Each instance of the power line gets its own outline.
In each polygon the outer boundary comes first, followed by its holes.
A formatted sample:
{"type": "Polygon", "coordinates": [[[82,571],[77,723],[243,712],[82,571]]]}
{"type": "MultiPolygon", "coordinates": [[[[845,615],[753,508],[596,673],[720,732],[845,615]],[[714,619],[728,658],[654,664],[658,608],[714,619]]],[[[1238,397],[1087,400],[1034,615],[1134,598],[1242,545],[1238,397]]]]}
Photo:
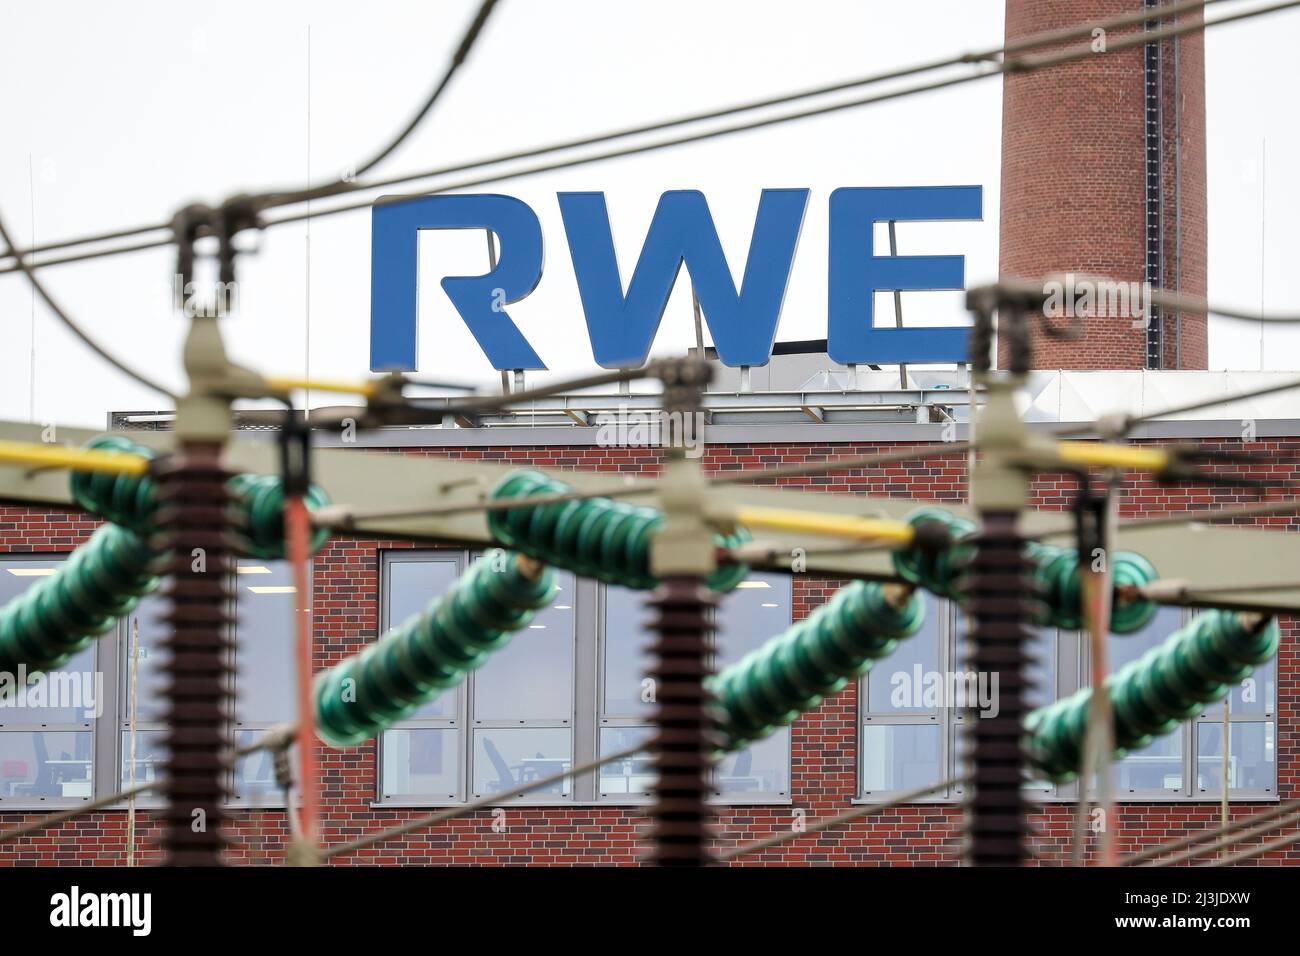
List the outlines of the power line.
{"type": "Polygon", "coordinates": [[[370,171],[397,149],[421,124],[449,86],[453,77],[465,61],[499,0],[483,0],[476,14],[442,76],[422,105],[401,132],[362,164],[350,172],[348,177],[304,189],[268,193],[259,199],[259,208],[298,203],[350,191],[357,187],[352,178],[370,171]]]}
{"type": "MultiPolygon", "coordinates": [[[[16,265],[26,276],[35,291],[64,326],[99,357],[139,384],[160,394],[174,402],[178,397],[164,386],[127,365],[110,353],[90,336],[52,297],[38,278],[28,261],[19,257],[16,265]]],[[[8,247],[14,248],[9,233],[0,216],[0,238],[8,247]]]]}
{"type": "Polygon", "coordinates": [[[779,832],[768,837],[732,848],[718,856],[718,863],[725,863],[743,856],[795,840],[909,803],[939,791],[968,783],[971,778],[967,776],[947,780],[897,795],[886,801],[855,808],[835,816],[822,818],[805,824],[802,828],[779,832]]]}
{"type": "MultiPolygon", "coordinates": [[[[1109,42],[1104,53],[1095,52],[1089,43],[1061,52],[1032,57],[1026,56],[1005,60],[988,68],[911,87],[833,103],[682,135],[677,137],[528,167],[461,181],[423,192],[343,204],[311,213],[314,218],[367,208],[377,204],[402,202],[446,192],[556,171],[602,161],[629,157],[667,148],[701,142],[737,133],[748,132],[798,120],[818,117],[846,110],[940,90],[999,75],[1029,73],[1088,58],[1110,55],[1142,45],[1300,5],[1300,0],[1285,0],[1269,6],[1223,16],[1211,21],[1189,21],[1145,33],[1138,33],[1109,42]]],[[[266,221],[268,227],[306,219],[304,212],[266,221]]],[[[408,181],[442,175],[447,171],[439,170],[404,178],[408,181]]],[[[510,158],[525,158],[535,152],[510,158]]],[[[853,85],[880,80],[873,78],[853,85]]],[[[1258,312],[1249,317],[1258,321],[1258,312]]]]}
{"type": "MultiPolygon", "coordinates": [[[[1090,44],[1043,59],[1021,58],[997,62],[997,58],[1091,34],[1094,29],[1114,29],[1199,8],[1226,0],[1186,0],[1165,6],[1025,37],[1000,47],[921,64],[820,87],[695,114],[373,182],[348,184],[348,192],[380,188],[506,163],[734,115],[950,67],[995,61],[995,67],[907,89],[696,133],[672,139],[523,169],[453,184],[420,195],[460,189],[668,148],[894,99],[1011,72],[1030,72],[1078,59],[1099,56],[1241,18],[1255,16],[1296,5],[1291,2],[1231,15],[1206,23],[1196,21],[1111,42],[1104,53],[1094,52],[1090,44]]],[[[44,267],[168,245],[168,240],[156,240],[118,249],[101,250],[45,261],[44,267]]],[[[171,223],[160,223],[88,238],[84,241],[98,241],[116,236],[132,236],[171,229],[171,223]]],[[[346,204],[312,214],[312,218],[369,207],[372,202],[346,204]]],[[[78,245],[78,240],[65,240],[18,253],[22,255],[78,245]]],[[[305,219],[304,213],[269,221],[268,226],[305,219]]],[[[17,270],[12,266],[0,267],[0,275],[17,270]]],[[[281,204],[272,200],[260,209],[281,204]]]]}
{"type": "Polygon", "coordinates": [[[461,805],[362,836],[346,843],[324,847],[322,855],[327,859],[356,851],[386,840],[481,810],[497,807],[506,801],[529,792],[589,773],[609,763],[653,752],[656,748],[656,741],[651,741],[608,754],[549,776],[531,780],[511,789],[486,796],[473,802],[461,805]]]}

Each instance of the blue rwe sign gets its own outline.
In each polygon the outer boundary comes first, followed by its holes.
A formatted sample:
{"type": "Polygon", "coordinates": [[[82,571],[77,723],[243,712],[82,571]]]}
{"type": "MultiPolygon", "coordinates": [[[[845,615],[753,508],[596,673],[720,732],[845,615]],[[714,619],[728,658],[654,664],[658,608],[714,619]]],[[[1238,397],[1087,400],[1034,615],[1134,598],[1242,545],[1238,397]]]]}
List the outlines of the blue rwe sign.
{"type": "MultiPolygon", "coordinates": [[[[763,189],[740,288],[736,289],[705,197],[699,191],[672,191],[662,194],[625,295],[603,192],[558,193],[558,201],[595,361],[603,367],[635,367],[645,362],[682,265],[687,266],[721,362],[732,366],[765,364],[770,357],[809,194],[807,189],[763,189]]],[[[372,209],[371,369],[414,371],[417,357],[417,237],[419,230],[450,229],[492,230],[501,243],[498,265],[483,276],[445,276],[442,287],[493,366],[498,369],[542,369],[546,366],[504,309],[530,294],[541,281],[544,243],[539,219],[530,207],[514,197],[486,194],[380,200],[372,209]]],[[[897,290],[961,290],[964,286],[964,256],[881,256],[873,253],[874,222],[981,220],[982,188],[978,186],[840,188],[831,193],[829,209],[828,352],[839,363],[957,362],[966,360],[968,331],[965,327],[877,328],[873,321],[874,292],[897,290]]]]}

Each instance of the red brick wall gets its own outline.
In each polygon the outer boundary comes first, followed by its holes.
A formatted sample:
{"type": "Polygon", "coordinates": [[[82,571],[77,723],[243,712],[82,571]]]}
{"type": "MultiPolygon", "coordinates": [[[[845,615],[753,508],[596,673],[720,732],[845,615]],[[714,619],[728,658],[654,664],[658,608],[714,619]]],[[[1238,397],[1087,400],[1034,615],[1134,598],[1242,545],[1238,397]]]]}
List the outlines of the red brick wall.
{"type": "MultiPolygon", "coordinates": [[[[493,833],[491,813],[475,813],[351,855],[341,863],[512,864],[633,863],[642,849],[638,839],[646,818],[634,809],[609,807],[508,807],[506,832],[493,833]]],[[[792,732],[791,805],[721,808],[718,815],[719,849],[789,828],[798,809],[810,820],[845,811],[855,793],[857,689],[853,684],[795,723],[792,732]]],[[[961,810],[955,805],[907,806],[747,857],[745,864],[851,864],[930,865],[954,863],[959,857],[961,810]]],[[[313,617],[321,669],[360,649],[377,629],[379,551],[400,544],[336,538],[315,561],[313,617]]],[[[376,789],[375,749],[368,745],[349,752],[323,750],[324,840],[334,844],[427,813],[423,810],[370,808],[376,789]]],[[[0,865],[119,864],[124,860],[125,812],[92,813],[36,836],[0,846],[0,865]]],[[[952,455],[872,470],[784,481],[783,485],[827,491],[959,501],[964,495],[964,462],[952,455]]],[[[551,446],[427,451],[431,455],[512,460],[554,468],[653,473],[660,464],[657,450],[551,446]]],[[[1300,794],[1299,683],[1295,622],[1286,619],[1280,660],[1277,721],[1278,791],[1283,799],[1300,794]]],[[[1117,831],[1121,851],[1216,825],[1218,804],[1128,804],[1119,805],[1117,831]]],[[[64,551],[83,540],[94,527],[87,518],[0,507],[0,551],[64,551]]],[[[898,445],[710,445],[703,462],[710,472],[870,453],[898,445]]],[[[251,864],[281,861],[288,837],[283,810],[232,810],[230,861],[251,864]]],[[[1139,479],[1127,484],[1122,513],[1135,516],[1231,504],[1252,497],[1241,489],[1162,489],[1139,479]]],[[[1278,483],[1269,496],[1284,494],[1280,484],[1300,477],[1300,438],[1253,443],[1221,442],[1224,449],[1255,451],[1264,463],[1244,471],[1278,483]]],[[[1044,864],[1068,860],[1073,805],[1054,803],[1034,813],[1036,850],[1044,864]]],[[[797,575],[794,582],[794,617],[801,618],[828,599],[837,582],[797,575]]],[[[1044,475],[1034,486],[1037,507],[1064,509],[1074,485],[1069,480],[1044,475]]],[[[145,812],[139,828],[144,861],[156,861],[157,824],[145,812]]],[[[1288,531],[1300,530],[1297,517],[1276,516],[1248,522],[1288,531]]],[[[1267,856],[1266,863],[1300,862],[1300,846],[1267,856]]],[[[0,813],[0,830],[40,814],[0,813]]],[[[1234,816],[1257,812],[1259,804],[1233,804],[1234,816]]]]}
{"type": "MultiPolygon", "coordinates": [[[[1031,73],[1009,75],[1004,79],[1000,247],[1000,272],[1005,275],[1032,279],[1056,272],[1091,273],[1137,283],[1143,281],[1145,257],[1145,176],[1143,63],[1141,46],[1031,73]]],[[[1163,42],[1162,190],[1163,194],[1164,287],[1199,296],[1206,294],[1206,224],[1204,46],[1200,32],[1163,42]],[[1175,84],[1174,46],[1178,47],[1178,76],[1175,84]]],[[[1035,324],[1034,367],[1057,369],[1132,369],[1145,367],[1145,331],[1126,317],[1085,319],[1084,337],[1076,342],[1046,337],[1035,324]]],[[[1008,40],[1110,17],[1141,8],[1141,0],[1007,0],[1005,33],[1008,40]]],[[[1206,327],[1204,317],[1181,316],[1181,366],[1177,365],[1178,316],[1164,316],[1165,368],[1207,369],[1206,327]]],[[[1110,42],[1134,30],[1111,31],[1110,42]]],[[[1005,350],[1000,350],[1000,366],[1006,367],[1005,350]]]]}

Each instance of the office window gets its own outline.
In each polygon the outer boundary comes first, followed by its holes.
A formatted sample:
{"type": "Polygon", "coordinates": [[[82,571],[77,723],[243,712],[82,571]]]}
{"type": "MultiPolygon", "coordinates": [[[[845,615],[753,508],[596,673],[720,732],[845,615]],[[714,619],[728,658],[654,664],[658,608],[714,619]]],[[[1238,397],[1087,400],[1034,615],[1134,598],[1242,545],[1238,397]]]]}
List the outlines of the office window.
{"type": "MultiPolygon", "coordinates": [[[[270,727],[297,720],[296,616],[304,606],[310,606],[310,595],[299,595],[293,581],[292,567],[287,561],[237,560],[233,591],[236,622],[234,656],[234,743],[237,748],[252,744],[270,727]]],[[[283,792],[275,780],[272,754],[265,749],[239,759],[233,767],[231,788],[234,802],[259,804],[283,802],[283,792]]]]}
{"type": "MultiPolygon", "coordinates": [[[[595,581],[559,572],[558,589],[550,604],[458,687],[448,691],[384,734],[380,746],[379,801],[399,805],[450,804],[477,799],[561,774],[573,766],[640,745],[650,738],[655,689],[645,676],[650,642],[648,593],[604,586],[595,581]]],[[[726,666],[790,626],[791,584],[787,576],[755,575],[718,607],[714,667],[726,666]]],[[[381,627],[385,630],[425,608],[429,601],[447,592],[474,556],[464,552],[399,550],[382,555],[381,627]]],[[[720,761],[714,775],[714,799],[727,802],[767,802],[789,799],[790,731],[783,729],[768,739],[720,761]]],[[[640,753],[603,766],[598,771],[544,785],[517,799],[530,804],[644,802],[655,778],[648,754],[640,753]]]]}
{"type": "MultiPolygon", "coordinates": [[[[0,706],[0,805],[71,805],[94,797],[95,717],[109,702],[98,667],[94,644],[73,657],[60,668],[20,687],[17,674],[6,674],[0,706]]],[[[22,594],[29,587],[53,574],[65,557],[61,555],[0,555],[0,607],[22,594]]]]}
{"type": "MultiPolygon", "coordinates": [[[[1114,764],[1112,780],[1117,794],[1126,796],[1149,795],[1178,795],[1184,791],[1185,734],[1181,730],[1157,739],[1146,747],[1130,754],[1114,764]]],[[[1126,635],[1109,635],[1107,650],[1108,666],[1112,674],[1164,642],[1183,622],[1183,613],[1179,608],[1161,607],[1150,624],[1140,632],[1126,635]]]]}
{"type": "MultiPolygon", "coordinates": [[[[917,693],[917,684],[932,668],[951,680],[951,672],[964,673],[964,635],[968,628],[959,610],[927,595],[927,623],[919,634],[902,643],[893,655],[877,663],[861,683],[862,732],[859,757],[861,797],[869,799],[918,788],[956,776],[962,768],[962,735],[968,715],[960,708],[964,693],[944,702],[940,694],[917,693]]],[[[1115,792],[1119,798],[1135,801],[1215,798],[1222,793],[1223,755],[1223,704],[1214,704],[1173,732],[1111,764],[1115,792]]],[[[1229,694],[1229,794],[1243,799],[1268,797],[1276,793],[1276,661],[1269,661],[1229,694]]],[[[1039,629],[1028,647],[1031,677],[1036,686],[1027,693],[1030,706],[1037,707],[1089,685],[1086,637],[1078,633],[1039,629]]],[[[1148,626],[1138,633],[1108,637],[1108,666],[1112,674],[1161,644],[1193,615],[1178,608],[1161,608],[1148,626]]],[[[1040,797],[1073,799],[1079,790],[1076,783],[1055,786],[1044,780],[1026,780],[1026,789],[1040,797]]],[[[960,788],[936,797],[961,797],[960,788]]],[[[963,682],[954,679],[952,689],[962,692],[963,682]]]]}
{"type": "Polygon", "coordinates": [[[132,693],[135,699],[134,744],[134,783],[142,783],[156,779],[162,772],[165,762],[165,675],[161,669],[164,659],[163,643],[167,633],[166,621],[167,601],[154,593],[143,599],[134,611],[119,622],[118,636],[121,646],[121,666],[119,670],[119,702],[118,713],[120,744],[119,757],[120,786],[124,788],[132,783],[132,693]]]}
{"type": "Polygon", "coordinates": [[[947,777],[946,743],[950,732],[947,705],[934,678],[946,672],[951,632],[949,606],[925,593],[926,613],[920,632],[900,643],[891,655],[876,662],[862,680],[862,721],[859,764],[862,796],[915,789],[939,782],[947,777]]]}
{"type": "MultiPolygon", "coordinates": [[[[1178,799],[1218,798],[1222,795],[1224,702],[1208,705],[1194,720],[1183,723],[1178,729],[1116,763],[1118,794],[1139,800],[1142,796],[1178,799]]],[[[1277,663],[1275,658],[1255,670],[1252,675],[1232,688],[1226,700],[1229,712],[1228,760],[1229,796],[1267,798],[1276,794],[1275,708],[1277,663]]],[[[1109,637],[1109,666],[1114,671],[1158,645],[1196,616],[1194,611],[1162,607],[1151,624],[1139,634],[1109,637]]]]}
{"type": "MultiPolygon", "coordinates": [[[[461,685],[439,696],[383,735],[380,782],[380,799],[397,802],[455,803],[509,790],[527,782],[549,777],[568,769],[573,763],[574,689],[576,618],[575,577],[560,572],[556,596],[508,645],[494,654],[461,685]]],[[[403,552],[385,554],[382,626],[384,631],[423,611],[429,602],[447,592],[466,567],[471,557],[459,552],[403,552]]],[[[527,802],[561,802],[572,795],[571,779],[528,793],[527,802]]]]}
{"type": "MultiPolygon", "coordinates": [[[[966,664],[968,652],[963,638],[969,627],[958,606],[922,591],[926,607],[925,623],[917,634],[901,642],[893,654],[875,664],[860,684],[861,736],[859,754],[860,797],[873,800],[936,784],[959,775],[963,765],[963,734],[971,713],[992,713],[998,705],[1001,688],[991,675],[976,675],[966,664]]],[[[1063,685],[1073,687],[1077,676],[1078,639],[1049,628],[1034,629],[1026,650],[1031,687],[1025,692],[1030,707],[1038,707],[1055,700],[1063,685]]],[[[1056,796],[1059,790],[1049,782],[1026,777],[1026,790],[1037,796],[1056,796]]],[[[923,799],[955,799],[963,795],[962,787],[953,787],[923,799]]]]}
{"type": "MultiPolygon", "coordinates": [[[[459,708],[462,689],[457,687],[440,695],[383,735],[380,783],[383,799],[421,797],[437,803],[462,801],[463,757],[459,708]]],[[[422,612],[429,602],[447,592],[463,569],[464,559],[459,553],[430,555],[422,552],[396,552],[386,555],[383,564],[383,582],[380,627],[381,634],[422,612]]]]}
{"type": "MultiPolygon", "coordinates": [[[[296,720],[295,614],[301,606],[289,562],[239,559],[231,582],[233,627],[231,691],[234,699],[232,739],[236,749],[253,743],[273,726],[296,720]]],[[[156,593],[143,599],[135,610],[121,620],[115,636],[120,648],[117,682],[119,737],[116,763],[121,787],[130,783],[132,737],[131,702],[133,683],[136,700],[134,778],[137,783],[153,780],[162,772],[166,758],[164,642],[168,633],[167,600],[156,593]]],[[[234,804],[255,805],[282,804],[284,794],[275,779],[272,755],[266,750],[237,759],[228,782],[234,804]]]]}
{"type": "MultiPolygon", "coordinates": [[[[645,676],[650,664],[649,647],[655,636],[648,626],[653,612],[646,605],[649,594],[609,585],[603,588],[599,749],[602,754],[618,752],[650,738],[651,730],[647,723],[654,706],[654,684],[645,676]]],[[[754,572],[731,593],[721,598],[716,612],[714,670],[722,670],[789,628],[792,617],[792,586],[790,576],[754,572]]],[[[713,792],[717,800],[730,803],[759,802],[789,798],[790,730],[784,728],[738,753],[725,755],[714,769],[713,792]]],[[[646,794],[654,780],[648,755],[641,754],[603,767],[599,779],[599,797],[610,800],[646,794]]]]}
{"type": "MultiPolygon", "coordinates": [[[[714,669],[718,671],[738,661],[790,627],[792,620],[792,582],[790,576],[753,572],[735,590],[719,599],[716,621],[714,669]]],[[[732,801],[761,797],[787,797],[790,791],[790,728],[785,728],[735,754],[724,757],[714,769],[714,795],[732,801]]]]}

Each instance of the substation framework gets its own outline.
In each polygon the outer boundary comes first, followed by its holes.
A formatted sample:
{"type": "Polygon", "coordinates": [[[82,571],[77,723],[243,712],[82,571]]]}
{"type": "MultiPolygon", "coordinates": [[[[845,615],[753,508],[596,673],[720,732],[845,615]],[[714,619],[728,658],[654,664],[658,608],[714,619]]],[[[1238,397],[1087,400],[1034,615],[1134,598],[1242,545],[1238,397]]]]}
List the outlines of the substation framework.
{"type": "MultiPolygon", "coordinates": [[[[1300,611],[1300,585],[1261,585],[1269,570],[1298,564],[1300,544],[1292,535],[1155,521],[1116,522],[1112,491],[1123,470],[1142,471],[1166,482],[1248,483],[1205,466],[1225,454],[1189,446],[1140,447],[1030,433],[1014,408],[1029,365],[1029,326],[1044,286],[1010,282],[971,291],[971,365],[985,399],[974,440],[709,478],[686,449],[685,417],[699,414],[711,367],[697,358],[669,359],[531,391],[452,399],[458,414],[471,418],[546,394],[634,378],[659,379],[667,442],[663,474],[654,481],[623,481],[598,473],[553,474],[492,464],[312,450],[313,433],[351,419],[363,429],[408,421],[421,411],[403,396],[403,375],[351,383],[269,378],[227,361],[216,318],[193,318],[183,355],[190,383],[170,433],[88,436],[77,447],[22,441],[28,426],[6,425],[0,443],[0,500],[81,509],[107,521],[61,568],[0,610],[0,669],[38,673],[59,667],[156,589],[168,598],[167,765],[155,788],[165,801],[162,843],[167,865],[219,865],[225,844],[224,773],[234,755],[225,682],[230,564],[236,554],[288,559],[306,596],[308,558],[335,533],[491,548],[443,596],[354,656],[313,675],[309,606],[284,623],[298,646],[298,719],[254,744],[274,753],[295,836],[286,862],[311,865],[639,753],[649,753],[655,770],[646,863],[701,866],[801,836],[783,833],[715,856],[710,850],[708,775],[716,756],[745,747],[820,704],[922,627],[921,588],[960,602],[971,625],[966,642],[969,669],[999,674],[998,715],[967,720],[964,860],[971,865],[1016,865],[1030,859],[1026,778],[1081,779],[1080,806],[1109,804],[1104,767],[1220,698],[1278,650],[1277,613],[1300,611]],[[360,746],[458,682],[509,641],[553,595],[555,567],[646,592],[653,612],[654,735],[649,743],[473,803],[336,846],[320,845],[316,746],[360,746]],[[709,673],[710,607],[755,567],[790,573],[796,547],[810,572],[852,579],[824,606],[722,673],[709,673]],[[1104,638],[1144,627],[1161,602],[1209,609],[1149,654],[1076,695],[1030,711],[1027,644],[1035,624],[1086,630],[1091,637],[1095,673],[1105,673],[1104,638]],[[969,453],[971,506],[940,509],[907,499],[878,499],[748,486],[748,481],[872,466],[956,452],[969,453]],[[275,397],[286,404],[276,441],[231,441],[233,400],[275,397]],[[1041,471],[1074,475],[1080,487],[1072,513],[1035,513],[1026,508],[1029,481],[1041,471]],[[289,404],[292,391],[308,388],[361,394],[366,401],[305,424],[289,404]],[[989,368],[994,314],[1011,343],[1009,370],[989,368]],[[294,744],[301,758],[296,781],[288,754],[294,744]]],[[[812,833],[926,795],[946,782],[806,826],[812,833]]],[[[1,833],[0,842],[122,799],[117,795],[1,833]]],[[[1136,422],[1114,418],[1094,431],[1118,437],[1136,422]]],[[[1200,523],[1236,514],[1229,510],[1181,516],[1200,523]]],[[[1289,499],[1256,507],[1275,512],[1296,510],[1289,499]]],[[[1101,860],[1118,862],[1103,830],[1101,860]]]]}

